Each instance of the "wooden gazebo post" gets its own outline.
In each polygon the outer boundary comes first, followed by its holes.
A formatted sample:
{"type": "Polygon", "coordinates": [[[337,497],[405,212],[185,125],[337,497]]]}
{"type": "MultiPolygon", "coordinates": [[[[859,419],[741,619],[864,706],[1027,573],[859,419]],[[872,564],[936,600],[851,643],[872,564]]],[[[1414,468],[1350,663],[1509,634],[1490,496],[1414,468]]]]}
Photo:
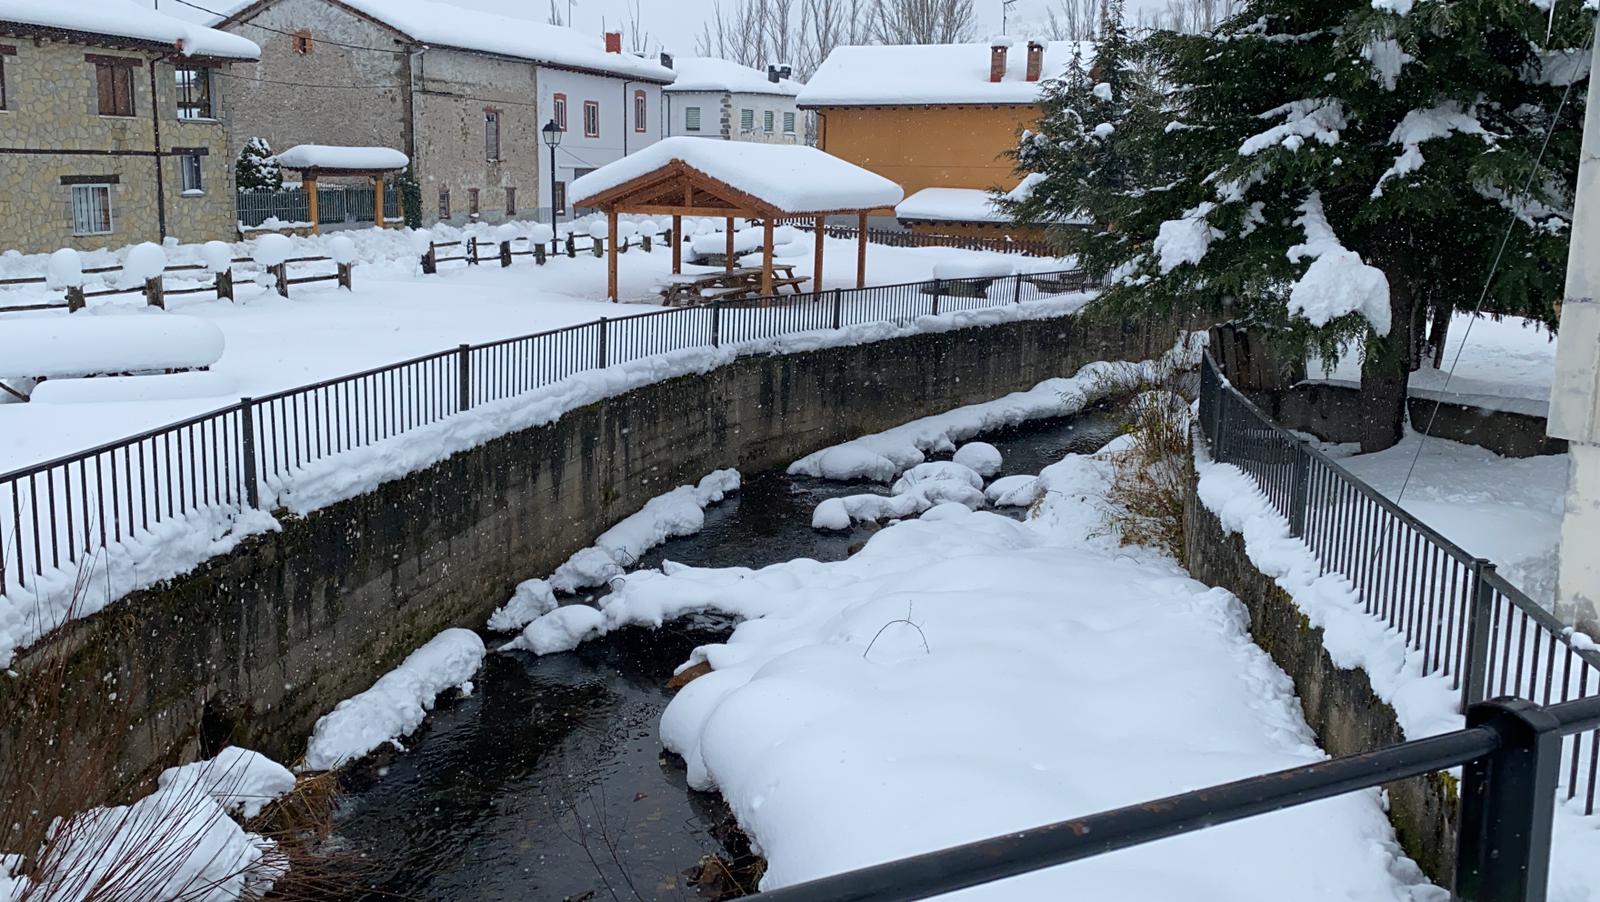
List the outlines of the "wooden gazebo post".
{"type": "Polygon", "coordinates": [[[618,215],[617,208],[613,205],[607,209],[608,232],[606,241],[608,257],[608,283],[610,300],[614,303],[619,302],[619,266],[617,245],[618,225],[618,215]]]}
{"type": "Polygon", "coordinates": [[[735,268],[735,246],[734,217],[728,216],[726,220],[725,232],[726,238],[726,273],[732,273],[735,268]]]}
{"type": "Polygon", "coordinates": [[[682,273],[682,215],[675,214],[672,218],[672,273],[677,275],[682,273]]]}
{"type": "Polygon", "coordinates": [[[763,243],[764,247],[761,277],[761,295],[764,299],[773,297],[773,257],[774,225],[772,216],[768,216],[763,222],[763,243]]]}
{"type": "Polygon", "coordinates": [[[824,255],[824,227],[825,217],[819,216],[815,218],[815,226],[814,271],[812,281],[812,288],[814,293],[820,294],[822,290],[824,255]]]}
{"type": "Polygon", "coordinates": [[[308,195],[309,215],[313,235],[320,235],[319,197],[317,175],[316,170],[310,170],[303,174],[303,186],[308,195]]]}
{"type": "Polygon", "coordinates": [[[858,217],[858,245],[857,288],[862,289],[866,287],[867,258],[867,229],[868,217],[866,212],[859,212],[858,217]]]}
{"type": "Polygon", "coordinates": [[[375,218],[374,223],[376,228],[382,230],[385,226],[384,195],[384,178],[381,172],[373,175],[375,198],[375,218]]]}

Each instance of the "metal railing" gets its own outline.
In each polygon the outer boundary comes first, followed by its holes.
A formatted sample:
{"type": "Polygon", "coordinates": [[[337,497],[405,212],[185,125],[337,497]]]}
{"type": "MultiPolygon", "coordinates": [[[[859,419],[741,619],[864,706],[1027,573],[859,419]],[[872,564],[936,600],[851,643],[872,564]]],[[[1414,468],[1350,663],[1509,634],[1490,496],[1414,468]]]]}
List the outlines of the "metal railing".
{"type": "MultiPolygon", "coordinates": [[[[254,228],[273,217],[285,222],[308,222],[310,215],[310,194],[302,189],[277,191],[240,191],[236,193],[237,218],[245,227],[254,228]]],[[[318,186],[318,224],[333,224],[349,222],[371,222],[375,220],[375,189],[370,186],[318,186]]],[[[399,194],[394,186],[385,186],[385,214],[391,221],[399,219],[399,194]]]]}
{"type": "MultiPolygon", "coordinates": [[[[1200,385],[1200,424],[1216,461],[1235,465],[1253,478],[1276,511],[1287,519],[1291,534],[1304,542],[1325,572],[1344,575],[1359,594],[1365,610],[1397,633],[1417,655],[1422,675],[1448,677],[1452,688],[1460,692],[1462,709],[1492,696],[1513,696],[1546,705],[1600,695],[1600,653],[1574,642],[1572,630],[1495,572],[1493,563],[1472,555],[1294,435],[1278,426],[1230,384],[1209,352],[1203,358],[1200,385]]],[[[1585,814],[1594,814],[1600,771],[1600,731],[1573,735],[1567,743],[1563,789],[1568,800],[1582,796],[1585,814]]]]}
{"type": "Polygon", "coordinates": [[[466,345],[382,367],[260,397],[78,453],[0,475],[0,594],[19,599],[71,588],[82,566],[129,539],[159,540],[161,530],[183,528],[186,517],[216,517],[248,508],[271,509],[299,470],[311,464],[433,424],[481,404],[513,398],[583,372],[680,350],[720,347],[871,322],[907,323],[921,315],[1024,303],[1063,294],[1082,284],[1080,272],[1050,272],[993,278],[947,280],[767,298],[759,302],[701,304],[591,322],[478,345],[466,345]]]}
{"type": "MultiPolygon", "coordinates": [[[[930,234],[912,231],[868,227],[867,232],[868,242],[888,246],[914,248],[939,247],[1021,254],[1032,256],[1053,258],[1061,256],[1061,250],[1045,239],[1018,239],[1005,236],[971,236],[930,234]]],[[[824,224],[826,236],[838,239],[856,239],[861,232],[858,226],[824,224]]],[[[780,224],[788,225],[807,230],[814,230],[815,219],[787,217],[776,221],[780,224]]]]}
{"type": "MultiPolygon", "coordinates": [[[[1462,902],[1537,902],[1547,895],[1553,823],[1553,793],[1562,738],[1600,729],[1600,698],[1590,698],[1542,708],[1516,698],[1479,703],[1468,709],[1466,729],[1361,754],[1316,763],[944,849],[757,894],[751,898],[783,902],[910,902],[997,881],[1191,832],[1459,766],[1463,767],[1453,895],[1462,902]]],[[[1240,867],[1247,867],[1253,849],[1239,849],[1240,867]]]]}

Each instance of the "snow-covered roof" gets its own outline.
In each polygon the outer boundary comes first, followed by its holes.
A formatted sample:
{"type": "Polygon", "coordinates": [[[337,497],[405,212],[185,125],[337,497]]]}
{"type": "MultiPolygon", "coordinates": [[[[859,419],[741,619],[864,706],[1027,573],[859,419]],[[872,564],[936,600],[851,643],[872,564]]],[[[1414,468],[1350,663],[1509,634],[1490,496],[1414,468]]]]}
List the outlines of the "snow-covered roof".
{"type": "Polygon", "coordinates": [[[1009,219],[995,206],[990,192],[977,189],[953,188],[928,188],[917,192],[906,199],[895,208],[897,217],[903,219],[966,222],[1005,222],[1009,219]]]}
{"type": "Polygon", "coordinates": [[[745,66],[723,59],[707,57],[689,57],[675,60],[676,81],[666,90],[674,92],[722,92],[792,96],[799,94],[805,84],[791,79],[782,79],[776,83],[772,82],[765,71],[745,66]]]}
{"type": "Polygon", "coordinates": [[[260,47],[245,38],[182,20],[137,4],[129,0],[0,0],[0,22],[152,43],[180,48],[187,55],[249,60],[260,59],[260,47]]]}
{"type": "Polygon", "coordinates": [[[401,151],[384,147],[358,147],[317,145],[308,144],[294,146],[274,156],[283,168],[300,170],[309,169],[357,171],[392,170],[403,169],[409,165],[409,158],[401,151]]]}
{"type": "Polygon", "coordinates": [[[579,207],[598,195],[677,162],[786,212],[794,214],[893,207],[905,196],[899,185],[881,176],[809,146],[710,141],[695,137],[682,136],[665,139],[582,177],[571,184],[572,202],[579,207]]]}
{"type": "Polygon", "coordinates": [[[1001,82],[990,82],[991,43],[962,44],[842,46],[834,49],[798,96],[801,107],[835,106],[892,106],[949,104],[1032,104],[1040,100],[1041,82],[1059,76],[1071,65],[1075,48],[1082,48],[1082,59],[1092,58],[1092,45],[1065,41],[1047,42],[1040,83],[1026,81],[1027,44],[1019,42],[1007,52],[1007,72],[1001,82]]]}
{"type": "MultiPolygon", "coordinates": [[[[554,66],[591,71],[660,83],[671,83],[675,73],[654,61],[628,53],[607,53],[603,37],[527,19],[476,10],[433,0],[330,0],[383,23],[422,44],[495,54],[554,66]]],[[[255,3],[235,11],[234,16],[249,12],[255,3]]]]}

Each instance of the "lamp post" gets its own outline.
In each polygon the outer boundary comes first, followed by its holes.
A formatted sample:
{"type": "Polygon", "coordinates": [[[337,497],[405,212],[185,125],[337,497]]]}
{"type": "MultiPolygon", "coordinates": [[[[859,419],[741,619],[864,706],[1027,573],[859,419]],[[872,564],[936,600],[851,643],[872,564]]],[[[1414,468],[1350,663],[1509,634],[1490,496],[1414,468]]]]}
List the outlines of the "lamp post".
{"type": "Polygon", "coordinates": [[[564,130],[552,119],[541,129],[544,141],[550,150],[550,172],[551,184],[550,201],[552,212],[552,234],[554,234],[558,220],[559,210],[556,204],[556,187],[557,181],[556,152],[564,136],[564,130]]]}

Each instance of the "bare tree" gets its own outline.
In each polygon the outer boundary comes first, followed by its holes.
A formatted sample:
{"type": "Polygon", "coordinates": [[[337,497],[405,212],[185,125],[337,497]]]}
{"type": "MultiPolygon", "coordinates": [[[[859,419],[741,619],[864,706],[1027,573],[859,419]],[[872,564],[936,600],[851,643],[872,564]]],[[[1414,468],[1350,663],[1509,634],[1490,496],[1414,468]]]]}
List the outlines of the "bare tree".
{"type": "Polygon", "coordinates": [[[973,0],[875,0],[872,17],[872,35],[878,42],[886,44],[918,44],[955,43],[973,39],[976,28],[973,0]]]}
{"type": "Polygon", "coordinates": [[[1143,14],[1140,25],[1152,29],[1194,33],[1206,32],[1213,29],[1221,22],[1238,11],[1241,4],[1240,0],[1167,0],[1166,8],[1160,12],[1143,14]]]}
{"type": "Polygon", "coordinates": [[[1043,21],[1037,24],[1036,29],[1042,31],[1047,39],[1066,41],[1092,41],[1097,37],[1103,14],[1104,0],[1059,0],[1046,10],[1043,21]]]}
{"type": "Polygon", "coordinates": [[[808,79],[836,47],[865,44],[871,40],[871,22],[872,0],[803,0],[795,55],[792,60],[797,76],[803,80],[808,79]]]}
{"type": "Polygon", "coordinates": [[[650,52],[652,44],[649,33],[644,27],[641,5],[641,0],[633,0],[627,10],[628,16],[626,30],[629,38],[630,48],[634,53],[643,55],[650,52]]]}

